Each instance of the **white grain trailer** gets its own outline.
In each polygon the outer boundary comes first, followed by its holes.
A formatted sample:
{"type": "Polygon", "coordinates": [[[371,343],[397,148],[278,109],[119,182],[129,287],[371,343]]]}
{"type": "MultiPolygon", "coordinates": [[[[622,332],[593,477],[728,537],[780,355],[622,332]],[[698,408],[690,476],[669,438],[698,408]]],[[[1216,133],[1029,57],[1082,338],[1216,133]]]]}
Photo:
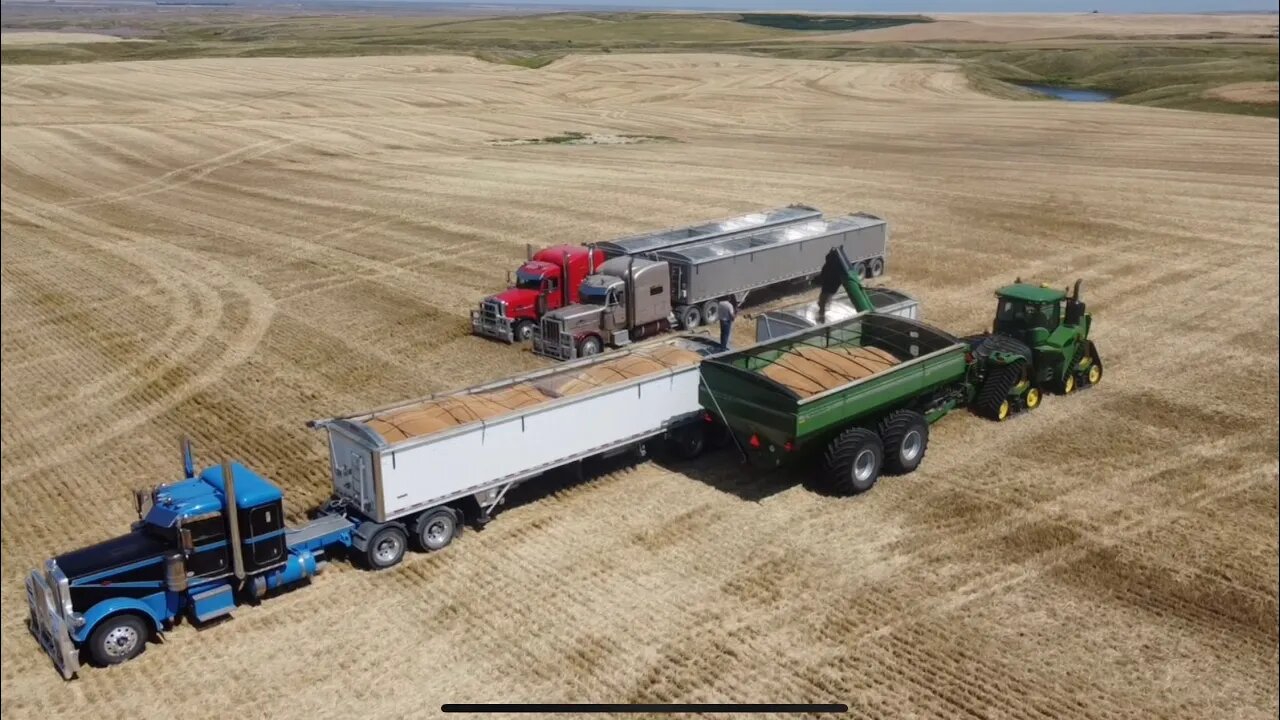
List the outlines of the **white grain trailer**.
{"type": "Polygon", "coordinates": [[[822,214],[818,209],[803,204],[794,204],[783,207],[775,208],[712,220],[696,225],[664,229],[636,234],[594,244],[608,258],[631,256],[644,256],[657,251],[731,235],[761,230],[821,218],[822,214]]]}
{"type": "MultiPolygon", "coordinates": [[[[833,298],[829,301],[824,318],[820,321],[818,315],[818,302],[814,300],[764,312],[755,317],[756,342],[762,342],[820,325],[842,321],[857,314],[852,302],[847,296],[841,295],[833,298]]],[[[920,319],[919,303],[916,299],[904,293],[886,288],[865,288],[877,312],[916,320],[920,319]]]]}
{"type": "Polygon", "coordinates": [[[361,551],[390,537],[387,565],[398,563],[407,540],[413,538],[422,550],[437,550],[447,545],[465,520],[483,525],[511,488],[548,471],[594,457],[611,456],[640,448],[649,440],[666,438],[681,455],[695,455],[703,449],[705,424],[698,396],[700,358],[724,350],[709,337],[686,335],[661,339],[479,386],[405,402],[354,415],[312,421],[309,426],[327,429],[334,496],[326,510],[362,520],[355,544],[361,551]],[[487,417],[421,433],[411,424],[437,420],[441,413],[468,414],[468,407],[491,413],[487,417]],[[637,368],[654,367],[655,371],[629,378],[614,368],[637,368]],[[530,403],[513,410],[493,412],[493,402],[511,402],[530,403]],[[666,366],[642,364],[663,355],[666,366]],[[596,378],[585,386],[581,378],[596,378]]]}

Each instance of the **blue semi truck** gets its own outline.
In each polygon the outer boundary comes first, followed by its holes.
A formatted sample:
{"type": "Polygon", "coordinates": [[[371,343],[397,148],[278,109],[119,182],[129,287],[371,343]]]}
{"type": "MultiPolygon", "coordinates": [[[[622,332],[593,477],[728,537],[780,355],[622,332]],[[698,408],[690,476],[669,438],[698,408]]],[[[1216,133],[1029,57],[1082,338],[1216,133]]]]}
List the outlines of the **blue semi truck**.
{"type": "Polygon", "coordinates": [[[313,576],[323,568],[325,552],[336,547],[360,547],[375,553],[359,534],[361,526],[341,513],[324,513],[302,528],[287,528],[284,523],[283,494],[276,485],[239,463],[224,463],[195,472],[190,442],[183,440],[184,479],[136,493],[138,519],[127,534],[54,557],[40,570],[31,571],[26,581],[32,631],[66,680],[72,678],[79,668],[81,649],[100,666],[125,662],[141,652],[148,638],[186,614],[203,624],[230,613],[245,596],[260,598],[269,592],[313,576]]]}

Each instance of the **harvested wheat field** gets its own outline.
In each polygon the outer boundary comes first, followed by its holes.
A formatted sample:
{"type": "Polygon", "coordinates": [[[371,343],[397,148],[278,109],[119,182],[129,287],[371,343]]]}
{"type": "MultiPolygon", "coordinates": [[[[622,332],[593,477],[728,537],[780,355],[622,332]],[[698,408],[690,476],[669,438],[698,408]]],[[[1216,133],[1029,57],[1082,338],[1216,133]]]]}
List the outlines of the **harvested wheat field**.
{"type": "MultiPolygon", "coordinates": [[[[857,718],[1266,718],[1277,714],[1277,121],[1118,105],[1004,101],[975,93],[953,66],[618,54],[568,58],[536,70],[454,57],[199,60],[3,68],[3,718],[132,718],[190,717],[339,718],[433,717],[443,701],[847,702],[857,718]],[[64,683],[25,629],[24,574],[48,556],[126,531],[133,516],[131,488],[177,478],[179,434],[195,438],[198,463],[237,458],[283,485],[294,521],[329,494],[325,439],[304,422],[496,379],[547,364],[526,351],[470,337],[468,310],[524,258],[524,243],[583,242],[795,202],[885,216],[893,229],[885,284],[921,298],[923,318],[958,333],[983,329],[995,311],[993,289],[1020,276],[1063,286],[1081,277],[1107,374],[1100,385],[998,426],[959,412],[936,425],[923,467],[857,498],[831,498],[807,488],[798,475],[747,473],[728,452],[687,464],[622,466],[540,498],[531,485],[487,528],[381,574],[334,563],[310,584],[199,632],[183,624],[133,662],[64,683]],[[674,138],[640,144],[494,146],[490,141],[568,132],[674,138]]],[[[748,305],[736,337],[752,335],[748,305]]]]}

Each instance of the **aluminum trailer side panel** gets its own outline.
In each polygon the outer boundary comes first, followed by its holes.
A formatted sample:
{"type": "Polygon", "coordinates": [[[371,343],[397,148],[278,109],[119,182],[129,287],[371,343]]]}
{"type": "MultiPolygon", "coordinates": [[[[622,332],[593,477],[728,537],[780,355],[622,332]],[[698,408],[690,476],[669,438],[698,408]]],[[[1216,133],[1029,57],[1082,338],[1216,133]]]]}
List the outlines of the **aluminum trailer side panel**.
{"type": "MultiPolygon", "coordinates": [[[[334,493],[360,507],[362,515],[383,523],[459,498],[522,480],[558,466],[661,434],[673,425],[698,417],[702,411],[698,400],[699,364],[693,364],[543,403],[507,415],[392,444],[380,443],[376,434],[360,437],[367,429],[360,421],[342,420],[325,421],[334,460],[334,493]],[[372,472],[364,473],[357,464],[368,457],[372,472]]],[[[688,343],[707,355],[719,349],[716,344],[705,338],[676,337],[663,343],[688,343]]],[[[594,357],[577,365],[585,367],[627,354],[623,351],[594,357]]],[[[551,373],[539,370],[528,383],[551,373]]]]}
{"type": "Polygon", "coordinates": [[[723,218],[694,225],[647,232],[598,243],[596,247],[603,251],[608,258],[643,254],[732,234],[764,229],[821,217],[821,211],[809,206],[796,204],[723,218]]]}
{"type": "Polygon", "coordinates": [[[735,251],[716,257],[691,250],[674,250],[658,254],[671,264],[673,279],[673,304],[691,305],[796,279],[819,272],[824,264],[827,252],[838,245],[843,246],[852,263],[885,256],[885,225],[880,223],[823,234],[793,242],[759,244],[758,248],[735,251]]]}

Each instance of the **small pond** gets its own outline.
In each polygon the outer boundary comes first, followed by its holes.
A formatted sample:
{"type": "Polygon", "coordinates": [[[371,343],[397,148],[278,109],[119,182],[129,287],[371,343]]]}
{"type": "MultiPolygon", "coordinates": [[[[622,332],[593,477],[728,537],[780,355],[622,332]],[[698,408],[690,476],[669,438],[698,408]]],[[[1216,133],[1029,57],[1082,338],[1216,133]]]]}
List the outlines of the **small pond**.
{"type": "Polygon", "coordinates": [[[1115,93],[1103,91],[1073,88],[1060,86],[1037,84],[1020,84],[1020,86],[1039,93],[1072,102],[1107,102],[1115,98],[1115,93]]]}

